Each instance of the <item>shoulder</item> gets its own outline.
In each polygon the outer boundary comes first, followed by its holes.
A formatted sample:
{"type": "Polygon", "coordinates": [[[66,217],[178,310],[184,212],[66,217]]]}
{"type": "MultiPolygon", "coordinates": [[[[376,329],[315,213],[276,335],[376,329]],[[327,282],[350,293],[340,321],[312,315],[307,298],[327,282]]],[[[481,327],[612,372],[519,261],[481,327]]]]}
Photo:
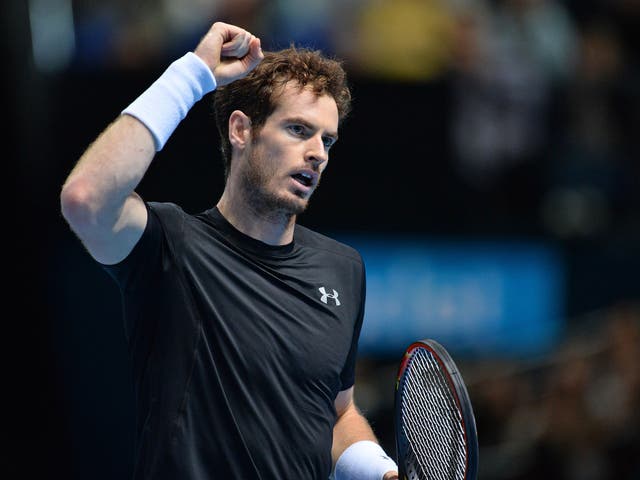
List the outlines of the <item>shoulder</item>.
{"type": "Polygon", "coordinates": [[[181,206],[171,202],[157,202],[151,201],[147,203],[147,208],[152,212],[161,217],[184,217],[188,215],[181,206]]]}
{"type": "Polygon", "coordinates": [[[180,205],[170,202],[147,202],[149,229],[157,233],[164,232],[164,237],[168,240],[175,246],[185,243],[187,238],[194,240],[198,237],[198,233],[206,229],[206,221],[204,216],[200,213],[196,214],[190,213],[184,210],[180,205]]]}
{"type": "Polygon", "coordinates": [[[189,224],[198,223],[200,215],[187,212],[180,205],[170,202],[151,202],[147,202],[147,207],[151,217],[155,217],[160,224],[164,227],[183,228],[189,224]]]}
{"type": "Polygon", "coordinates": [[[314,249],[320,252],[351,260],[362,265],[362,258],[359,252],[354,248],[340,241],[301,225],[296,225],[295,236],[296,243],[302,247],[314,249]]]}

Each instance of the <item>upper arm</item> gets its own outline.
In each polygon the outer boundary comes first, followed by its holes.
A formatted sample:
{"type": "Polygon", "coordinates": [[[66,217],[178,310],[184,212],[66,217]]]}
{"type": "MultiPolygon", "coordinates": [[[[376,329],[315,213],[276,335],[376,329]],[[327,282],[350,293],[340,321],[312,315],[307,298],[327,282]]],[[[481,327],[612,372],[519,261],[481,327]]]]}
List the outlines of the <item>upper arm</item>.
{"type": "Polygon", "coordinates": [[[134,191],[126,198],[121,207],[112,218],[103,219],[87,210],[86,205],[81,198],[75,201],[67,199],[63,204],[63,212],[71,228],[94,259],[103,264],[115,264],[127,257],[142,236],[148,220],[148,214],[145,203],[134,191]]]}
{"type": "Polygon", "coordinates": [[[95,229],[80,237],[85,246],[96,260],[104,264],[115,264],[126,258],[140,239],[146,227],[148,216],[147,208],[142,199],[134,192],[124,202],[121,213],[111,228],[95,229]]]}
{"type": "Polygon", "coordinates": [[[67,178],[60,194],[61,210],[65,219],[92,256],[101,263],[108,264],[118,263],[128,255],[141,237],[147,223],[147,212],[145,203],[134,190],[142,178],[152,160],[155,153],[153,139],[149,131],[142,123],[127,115],[121,115],[90,145],[67,178]]]}
{"type": "Polygon", "coordinates": [[[338,393],[334,402],[335,407],[336,411],[338,417],[340,417],[351,407],[355,407],[354,400],[354,388],[353,386],[349,388],[338,393]]]}

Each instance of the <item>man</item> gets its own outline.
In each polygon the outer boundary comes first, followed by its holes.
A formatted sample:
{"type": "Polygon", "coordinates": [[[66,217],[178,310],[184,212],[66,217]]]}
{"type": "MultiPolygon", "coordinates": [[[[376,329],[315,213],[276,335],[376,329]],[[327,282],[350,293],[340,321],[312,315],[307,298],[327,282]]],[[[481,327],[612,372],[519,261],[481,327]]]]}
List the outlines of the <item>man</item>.
{"type": "Polygon", "coordinates": [[[134,373],[137,415],[134,479],[158,479],[327,479],[332,472],[337,479],[395,479],[397,468],[380,447],[369,424],[354,404],[353,395],[357,343],[364,312],[364,270],[360,256],[353,249],[296,224],[296,217],[305,210],[327,164],[329,150],[337,138],[340,121],[349,112],[350,96],[341,65],[314,52],[292,48],[264,55],[258,38],[237,26],[216,22],[194,50],[176,61],[104,131],[83,155],[65,182],[61,194],[62,213],[93,258],[115,279],[122,291],[126,329],[134,373]],[[194,103],[212,90],[225,159],[226,187],[216,206],[197,215],[188,214],[173,203],[146,202],[134,191],[155,156],[194,103]]]}

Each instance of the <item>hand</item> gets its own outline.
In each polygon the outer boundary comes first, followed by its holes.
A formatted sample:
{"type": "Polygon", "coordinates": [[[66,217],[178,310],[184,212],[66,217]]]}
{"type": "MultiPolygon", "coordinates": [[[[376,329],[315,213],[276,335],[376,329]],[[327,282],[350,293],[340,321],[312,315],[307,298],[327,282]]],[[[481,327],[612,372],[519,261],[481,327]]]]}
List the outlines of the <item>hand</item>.
{"type": "Polygon", "coordinates": [[[211,69],[218,85],[225,85],[245,76],[258,65],[264,57],[261,48],[260,39],[240,27],[220,22],[216,22],[202,39],[194,51],[211,69]]]}
{"type": "Polygon", "coordinates": [[[388,471],[390,472],[386,472],[383,477],[383,480],[399,480],[399,477],[397,472],[395,471],[388,471]]]}

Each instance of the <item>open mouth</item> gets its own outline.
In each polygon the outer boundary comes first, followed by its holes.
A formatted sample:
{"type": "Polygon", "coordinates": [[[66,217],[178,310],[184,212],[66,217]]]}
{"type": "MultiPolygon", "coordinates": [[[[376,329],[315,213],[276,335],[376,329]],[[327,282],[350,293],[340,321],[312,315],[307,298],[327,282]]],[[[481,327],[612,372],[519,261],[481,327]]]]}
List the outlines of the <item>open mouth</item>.
{"type": "Polygon", "coordinates": [[[313,183],[313,179],[311,175],[304,173],[298,173],[291,176],[297,181],[297,182],[306,187],[310,187],[313,183]]]}

